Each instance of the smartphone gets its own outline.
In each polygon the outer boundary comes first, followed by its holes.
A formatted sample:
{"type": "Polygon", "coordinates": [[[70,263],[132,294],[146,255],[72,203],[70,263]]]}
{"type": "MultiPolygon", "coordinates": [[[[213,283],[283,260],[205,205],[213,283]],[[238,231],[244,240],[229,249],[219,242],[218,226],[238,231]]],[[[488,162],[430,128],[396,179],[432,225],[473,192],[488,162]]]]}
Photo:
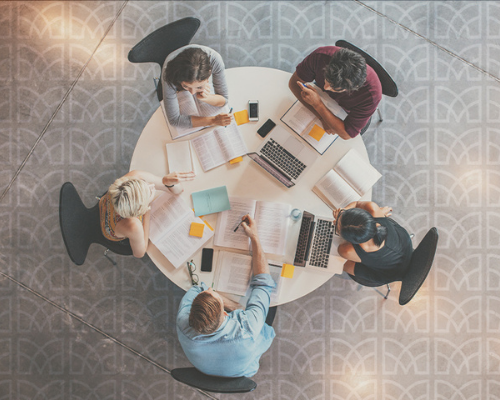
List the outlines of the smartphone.
{"type": "Polygon", "coordinates": [[[201,271],[204,272],[211,272],[212,270],[213,256],[214,250],[211,248],[203,248],[202,250],[201,271]]]}
{"type": "Polygon", "coordinates": [[[258,134],[263,138],[277,125],[270,119],[268,119],[257,131],[258,134]]]}
{"type": "Polygon", "coordinates": [[[258,121],[259,119],[259,104],[258,100],[250,100],[249,103],[249,120],[252,121],[258,121]]]}

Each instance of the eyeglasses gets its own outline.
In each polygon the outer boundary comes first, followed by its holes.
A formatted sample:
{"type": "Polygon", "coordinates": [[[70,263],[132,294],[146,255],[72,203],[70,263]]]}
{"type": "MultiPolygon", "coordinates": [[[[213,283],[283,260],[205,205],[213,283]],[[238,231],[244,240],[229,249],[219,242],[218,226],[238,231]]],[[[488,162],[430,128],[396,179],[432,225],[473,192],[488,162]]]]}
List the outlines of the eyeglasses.
{"type": "Polygon", "coordinates": [[[338,222],[340,221],[340,217],[344,209],[340,209],[335,220],[334,225],[334,233],[336,236],[340,236],[340,233],[338,229],[338,222]]]}
{"type": "Polygon", "coordinates": [[[187,262],[187,266],[189,273],[191,279],[192,285],[197,286],[199,282],[199,276],[193,272],[196,270],[196,266],[193,261],[193,260],[187,262]]]}

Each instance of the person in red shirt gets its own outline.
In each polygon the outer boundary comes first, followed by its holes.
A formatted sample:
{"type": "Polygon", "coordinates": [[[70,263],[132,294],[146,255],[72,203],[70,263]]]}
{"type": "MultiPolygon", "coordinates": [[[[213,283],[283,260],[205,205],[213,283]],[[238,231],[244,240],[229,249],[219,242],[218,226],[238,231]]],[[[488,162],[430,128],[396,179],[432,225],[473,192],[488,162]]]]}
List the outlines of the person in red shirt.
{"type": "Polygon", "coordinates": [[[327,46],[316,49],[303,60],[297,67],[289,82],[290,89],[297,99],[320,118],[327,133],[332,134],[337,134],[345,140],[356,137],[369,121],[372,115],[376,110],[382,95],[381,83],[375,71],[367,65],[364,58],[359,54],[347,49],[334,46],[327,46]],[[332,114],[322,101],[320,97],[308,83],[313,81],[345,110],[348,114],[344,121],[332,114]]]}

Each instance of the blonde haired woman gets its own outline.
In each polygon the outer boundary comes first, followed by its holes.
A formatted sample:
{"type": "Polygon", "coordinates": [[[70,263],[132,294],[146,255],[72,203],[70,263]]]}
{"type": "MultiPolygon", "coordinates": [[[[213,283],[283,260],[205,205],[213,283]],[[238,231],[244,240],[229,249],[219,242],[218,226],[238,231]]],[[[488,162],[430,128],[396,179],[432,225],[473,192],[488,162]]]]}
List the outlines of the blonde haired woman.
{"type": "Polygon", "coordinates": [[[140,258],[144,256],[147,249],[149,238],[150,204],[155,196],[156,190],[170,191],[183,181],[193,180],[195,176],[194,172],[174,172],[162,178],[147,172],[134,170],[119,178],[109,187],[108,191],[100,200],[99,204],[102,234],[108,239],[114,241],[129,240],[134,256],[140,258]]]}

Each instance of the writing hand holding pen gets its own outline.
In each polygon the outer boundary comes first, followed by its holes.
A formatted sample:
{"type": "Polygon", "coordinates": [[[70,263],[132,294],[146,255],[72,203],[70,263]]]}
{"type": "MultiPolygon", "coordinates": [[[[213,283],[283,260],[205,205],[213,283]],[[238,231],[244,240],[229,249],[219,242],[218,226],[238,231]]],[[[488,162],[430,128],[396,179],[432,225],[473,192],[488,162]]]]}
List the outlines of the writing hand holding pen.
{"type": "MultiPolygon", "coordinates": [[[[232,113],[233,109],[233,108],[232,106],[228,114],[229,115],[232,113]]],[[[227,125],[224,127],[227,128],[227,125]]]]}

